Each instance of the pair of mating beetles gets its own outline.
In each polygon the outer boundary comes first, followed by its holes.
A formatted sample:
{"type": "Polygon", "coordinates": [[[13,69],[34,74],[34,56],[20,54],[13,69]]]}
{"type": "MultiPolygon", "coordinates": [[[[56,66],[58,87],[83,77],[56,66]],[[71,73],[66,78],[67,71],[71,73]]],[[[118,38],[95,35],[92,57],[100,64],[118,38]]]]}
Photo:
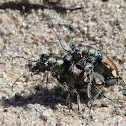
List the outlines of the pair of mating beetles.
{"type": "Polygon", "coordinates": [[[42,54],[37,62],[35,66],[32,67],[31,72],[37,72],[35,71],[42,72],[49,71],[53,74],[51,75],[56,78],[60,83],[64,89],[68,91],[68,95],[67,100],[68,102],[71,93],[76,93],[77,95],[78,110],[80,107],[80,92],[85,93],[85,91],[89,99],[96,99],[102,91],[102,88],[105,86],[112,86],[117,82],[119,78],[118,75],[118,71],[116,66],[110,58],[106,56],[103,52],[94,48],[90,46],[78,45],[70,45],[70,49],[71,50],[67,51],[66,55],[62,57],[58,56],[42,54]],[[98,90],[97,95],[96,93],[95,97],[92,97],[91,90],[92,90],[92,86],[97,88],[98,90]]]}
{"type": "MultiPolygon", "coordinates": [[[[67,100],[68,102],[71,93],[76,93],[77,95],[78,108],[79,110],[80,98],[80,93],[86,93],[89,99],[96,99],[102,91],[102,88],[106,86],[112,86],[117,82],[119,78],[118,75],[118,71],[116,66],[110,58],[106,56],[103,52],[92,47],[79,44],[74,45],[70,45],[70,50],[65,50],[62,45],[60,41],[59,42],[60,44],[63,49],[66,53],[63,57],[59,56],[50,55],[42,54],[36,64],[36,65],[31,68],[31,72],[41,72],[50,71],[53,77],[55,77],[60,83],[63,88],[68,91],[68,95],[67,100]],[[95,87],[98,91],[94,98],[93,96],[92,98],[92,87],[95,87]]],[[[12,90],[14,85],[21,76],[13,83],[12,90]]],[[[58,39],[58,36],[55,31],[51,28],[54,32],[58,39]]]]}

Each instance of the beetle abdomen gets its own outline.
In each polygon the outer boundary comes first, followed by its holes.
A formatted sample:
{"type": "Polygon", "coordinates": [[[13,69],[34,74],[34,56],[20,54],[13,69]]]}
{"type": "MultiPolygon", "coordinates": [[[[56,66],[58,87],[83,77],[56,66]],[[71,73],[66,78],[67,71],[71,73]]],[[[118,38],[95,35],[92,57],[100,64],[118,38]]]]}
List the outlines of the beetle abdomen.
{"type": "Polygon", "coordinates": [[[115,77],[119,76],[118,75],[118,71],[116,66],[110,58],[103,54],[103,57],[101,61],[106,67],[112,71],[112,75],[115,77]]]}

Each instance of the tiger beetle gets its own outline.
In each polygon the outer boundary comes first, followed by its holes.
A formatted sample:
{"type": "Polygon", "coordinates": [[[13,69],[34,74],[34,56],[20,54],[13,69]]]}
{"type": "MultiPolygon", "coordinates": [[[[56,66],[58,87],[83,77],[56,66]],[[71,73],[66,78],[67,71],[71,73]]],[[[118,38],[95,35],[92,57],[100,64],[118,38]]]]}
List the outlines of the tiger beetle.
{"type": "MultiPolygon", "coordinates": [[[[80,102],[80,97],[77,90],[76,89],[77,82],[74,78],[74,74],[75,75],[73,71],[70,71],[73,69],[70,69],[71,65],[71,61],[68,58],[68,56],[66,56],[62,58],[58,56],[49,55],[45,54],[42,54],[37,62],[35,66],[34,66],[29,70],[32,72],[41,72],[45,73],[45,71],[49,71],[51,72],[53,77],[54,77],[60,82],[62,87],[67,91],[68,91],[68,96],[66,101],[67,103],[69,99],[69,95],[72,93],[70,92],[75,93],[77,94],[77,97],[78,107],[80,102]]],[[[13,87],[16,82],[21,76],[13,83],[12,90],[13,88],[13,87]]],[[[79,110],[79,107],[78,108],[79,110]]]]}
{"type": "MultiPolygon", "coordinates": [[[[120,79],[120,77],[118,75],[118,71],[116,66],[111,59],[107,56],[106,55],[106,54],[101,51],[94,48],[90,46],[86,46],[81,44],[75,44],[77,45],[70,44],[70,49],[68,50],[64,49],[62,44],[60,40],[59,41],[59,42],[63,50],[68,54],[65,55],[70,55],[71,57],[71,62],[72,60],[73,64],[77,64],[77,66],[83,70],[84,70],[85,64],[84,66],[85,56],[87,60],[88,59],[90,58],[90,63],[94,65],[94,71],[95,71],[104,76],[105,78],[105,86],[113,86],[116,82],[117,84],[118,79],[120,79]]],[[[53,31],[57,37],[58,39],[58,35],[57,34],[51,26],[49,26],[53,31]]]]}
{"type": "Polygon", "coordinates": [[[69,54],[67,55],[72,55],[72,59],[75,63],[76,64],[82,68],[80,69],[84,69],[83,60],[85,60],[85,57],[90,58],[90,56],[92,56],[90,60],[91,64],[95,65],[94,66],[94,71],[95,71],[104,76],[105,78],[105,86],[112,86],[116,83],[119,78],[118,75],[118,71],[116,66],[110,58],[105,55],[102,51],[98,50],[97,50],[94,48],[90,46],[78,45],[71,45],[70,48],[69,54]]]}
{"type": "MultiPolygon", "coordinates": [[[[64,49],[62,44],[60,40],[59,41],[59,42],[62,48],[71,59],[70,59],[72,63],[71,63],[72,65],[70,66],[75,66],[79,69],[83,71],[83,73],[85,73],[89,75],[87,79],[88,84],[87,85],[87,93],[89,98],[91,98],[91,86],[92,84],[96,86],[97,89],[100,85],[101,87],[100,91],[99,89],[97,96],[93,99],[97,98],[100,93],[101,91],[102,93],[102,87],[107,87],[112,86],[117,83],[120,78],[122,81],[122,78],[118,76],[118,71],[116,66],[113,62],[106,54],[101,51],[94,48],[90,46],[86,46],[81,44],[75,44],[77,45],[70,44],[70,49],[68,50],[64,49]],[[88,73],[86,69],[86,68],[87,66],[88,68],[88,73]],[[90,65],[86,64],[86,65],[84,64],[88,62],[89,64],[90,65]],[[92,66],[93,67],[88,67],[90,66],[88,65],[92,66]]],[[[57,33],[53,30],[53,28],[49,26],[54,32],[57,37],[58,39],[58,37],[57,33]]],[[[80,74],[76,72],[78,74],[78,78],[77,76],[76,79],[79,78],[81,79],[80,74]]]]}

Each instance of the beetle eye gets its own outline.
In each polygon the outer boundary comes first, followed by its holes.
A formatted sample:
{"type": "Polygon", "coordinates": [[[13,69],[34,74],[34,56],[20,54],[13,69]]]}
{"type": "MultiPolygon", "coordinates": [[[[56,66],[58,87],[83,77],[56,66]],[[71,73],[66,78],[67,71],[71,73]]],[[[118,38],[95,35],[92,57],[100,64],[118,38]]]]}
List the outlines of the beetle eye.
{"type": "Polygon", "coordinates": [[[101,53],[99,51],[98,53],[98,57],[101,57],[101,53]]]}

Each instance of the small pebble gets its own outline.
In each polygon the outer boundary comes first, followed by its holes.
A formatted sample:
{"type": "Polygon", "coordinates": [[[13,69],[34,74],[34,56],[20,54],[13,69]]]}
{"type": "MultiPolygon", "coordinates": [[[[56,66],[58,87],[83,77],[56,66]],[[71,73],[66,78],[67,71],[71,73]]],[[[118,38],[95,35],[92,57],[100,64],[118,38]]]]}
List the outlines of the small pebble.
{"type": "Polygon", "coordinates": [[[8,112],[8,109],[4,109],[4,112],[8,112]]]}
{"type": "Polygon", "coordinates": [[[103,104],[102,102],[101,107],[109,107],[109,105],[107,104],[103,104]]]}
{"type": "Polygon", "coordinates": [[[58,123],[56,123],[56,126],[60,126],[60,124],[58,123]]]}
{"type": "Polygon", "coordinates": [[[124,116],[126,116],[126,112],[125,111],[124,116]]]}
{"type": "Polygon", "coordinates": [[[39,118],[43,120],[43,121],[47,121],[47,117],[42,115],[41,114],[39,118]]]}
{"type": "Polygon", "coordinates": [[[104,2],[110,1],[108,0],[101,0],[104,2]]]}
{"type": "Polygon", "coordinates": [[[22,98],[22,94],[20,93],[16,93],[15,96],[16,101],[17,100],[21,98],[22,98]]]}
{"type": "Polygon", "coordinates": [[[123,61],[124,60],[122,55],[117,55],[113,58],[120,61],[123,61]]]}

